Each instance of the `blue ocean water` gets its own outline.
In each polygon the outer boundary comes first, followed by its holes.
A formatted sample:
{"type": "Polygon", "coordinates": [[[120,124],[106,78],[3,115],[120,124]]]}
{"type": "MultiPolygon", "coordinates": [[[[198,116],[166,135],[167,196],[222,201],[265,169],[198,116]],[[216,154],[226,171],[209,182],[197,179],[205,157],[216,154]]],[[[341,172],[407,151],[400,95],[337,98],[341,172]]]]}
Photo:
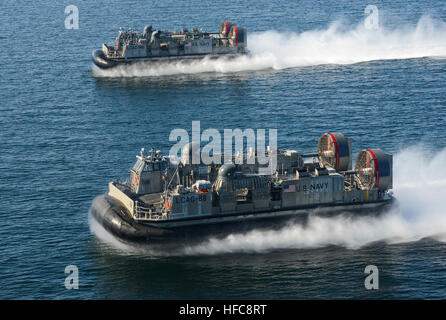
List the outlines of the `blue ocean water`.
{"type": "Polygon", "coordinates": [[[2,221],[0,228],[0,299],[146,299],[255,298],[270,299],[317,298],[446,298],[446,214],[443,201],[446,190],[446,128],[446,8],[443,1],[323,1],[237,1],[219,3],[193,0],[181,3],[174,1],[4,1],[0,11],[0,113],[0,206],[2,221]],[[401,212],[377,219],[314,219],[307,227],[293,226],[281,231],[234,235],[222,241],[215,240],[177,252],[154,252],[146,248],[133,248],[118,243],[88,219],[92,198],[106,191],[109,180],[126,177],[139,148],[155,146],[168,153],[170,131],[175,128],[190,129],[193,120],[201,120],[201,128],[277,128],[279,146],[313,152],[319,135],[327,130],[340,131],[353,138],[353,154],[365,147],[379,147],[395,155],[394,191],[401,204],[401,212]],[[98,71],[91,63],[90,54],[104,42],[112,41],[121,25],[140,30],[147,24],[166,30],[197,27],[214,31],[225,18],[247,27],[251,57],[230,62],[202,62],[188,66],[173,64],[160,67],[131,67],[109,72],[98,71]],[[380,270],[380,290],[364,289],[364,268],[372,263],[380,270]],[[364,29],[364,9],[368,3],[379,8],[379,30],[364,29]],[[67,290],[64,285],[66,265],[76,265],[79,270],[79,290],[67,290]],[[65,7],[72,4],[79,8],[79,30],[65,30],[65,7]]]}

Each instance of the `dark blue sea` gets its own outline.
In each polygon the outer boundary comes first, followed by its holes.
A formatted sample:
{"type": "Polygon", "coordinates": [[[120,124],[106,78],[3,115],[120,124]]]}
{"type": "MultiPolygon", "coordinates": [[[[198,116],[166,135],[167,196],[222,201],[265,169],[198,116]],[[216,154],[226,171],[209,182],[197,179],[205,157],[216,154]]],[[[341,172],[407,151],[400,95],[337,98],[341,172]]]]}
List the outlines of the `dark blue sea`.
{"type": "Polygon", "coordinates": [[[0,7],[0,299],[367,299],[445,299],[446,293],[446,6],[444,1],[278,1],[150,1],[124,0],[16,1],[6,0],[0,7]],[[169,133],[176,128],[191,130],[192,121],[200,121],[202,129],[278,129],[278,147],[314,153],[320,135],[327,131],[340,131],[353,139],[353,154],[366,147],[381,148],[394,155],[394,194],[400,202],[400,209],[378,217],[348,218],[312,218],[307,225],[290,225],[284,229],[235,234],[221,240],[210,239],[199,245],[171,251],[122,244],[89,219],[89,208],[94,197],[107,191],[108,182],[117,178],[125,179],[141,147],[170,151],[169,133]],[[216,31],[225,19],[247,28],[250,56],[230,61],[202,61],[188,65],[174,63],[157,66],[139,65],[103,72],[92,65],[91,52],[106,42],[113,42],[120,27],[130,27],[140,31],[148,24],[166,30],[196,27],[216,31]],[[379,269],[379,290],[366,290],[364,268],[373,264],[379,269]],[[78,266],[79,289],[65,289],[65,268],[68,264],[78,266]],[[79,9],[79,29],[66,29],[64,9],[73,4],[79,9]],[[377,28],[367,27],[365,9],[370,4],[380,9],[377,28]]]}

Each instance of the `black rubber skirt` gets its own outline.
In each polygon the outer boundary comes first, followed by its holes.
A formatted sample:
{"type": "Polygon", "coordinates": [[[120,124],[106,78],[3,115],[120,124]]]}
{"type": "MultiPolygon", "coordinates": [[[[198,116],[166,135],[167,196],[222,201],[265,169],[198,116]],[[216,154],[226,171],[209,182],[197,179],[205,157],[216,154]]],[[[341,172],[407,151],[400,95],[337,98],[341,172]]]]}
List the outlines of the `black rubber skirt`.
{"type": "Polygon", "coordinates": [[[95,65],[102,69],[108,69],[113,67],[117,65],[117,63],[106,58],[106,57],[103,51],[101,50],[97,50],[92,52],[92,59],[95,65]]]}

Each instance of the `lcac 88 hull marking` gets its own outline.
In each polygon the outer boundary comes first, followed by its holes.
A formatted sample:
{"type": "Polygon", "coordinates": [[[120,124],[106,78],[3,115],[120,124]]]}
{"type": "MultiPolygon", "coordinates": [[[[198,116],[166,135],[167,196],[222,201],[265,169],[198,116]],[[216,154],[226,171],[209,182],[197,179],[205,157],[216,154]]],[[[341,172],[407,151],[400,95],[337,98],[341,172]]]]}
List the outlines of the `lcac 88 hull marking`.
{"type": "Polygon", "coordinates": [[[184,148],[179,162],[152,150],[150,157],[142,150],[126,182],[110,182],[108,193],[94,198],[91,209],[92,216],[106,229],[123,240],[156,244],[175,243],[185,240],[192,242],[200,241],[210,236],[222,237],[232,233],[244,232],[259,228],[278,228],[293,220],[302,220],[312,214],[330,216],[345,213],[356,215],[384,213],[396,203],[391,193],[392,183],[392,156],[379,149],[364,149],[358,153],[354,170],[352,170],[351,140],[340,133],[324,133],[319,140],[317,153],[299,154],[296,150],[266,151],[277,154],[277,170],[268,174],[259,174],[260,165],[255,153],[244,154],[242,164],[228,163],[221,165],[192,164],[191,159],[202,159],[191,153],[200,151],[189,144],[184,148]],[[314,159],[309,162],[305,158],[314,159]]]}
{"type": "Polygon", "coordinates": [[[120,30],[114,44],[103,44],[101,50],[97,50],[92,53],[92,58],[95,65],[102,69],[106,69],[121,65],[129,64],[142,61],[145,62],[156,63],[182,60],[187,61],[206,58],[214,59],[222,57],[231,58],[242,55],[247,54],[247,34],[244,28],[237,26],[230,22],[225,21],[221,24],[219,32],[206,32],[202,30],[193,29],[190,31],[183,29],[179,32],[172,32],[157,30],[153,30],[151,25],[146,26],[142,34],[129,30],[120,30]]]}

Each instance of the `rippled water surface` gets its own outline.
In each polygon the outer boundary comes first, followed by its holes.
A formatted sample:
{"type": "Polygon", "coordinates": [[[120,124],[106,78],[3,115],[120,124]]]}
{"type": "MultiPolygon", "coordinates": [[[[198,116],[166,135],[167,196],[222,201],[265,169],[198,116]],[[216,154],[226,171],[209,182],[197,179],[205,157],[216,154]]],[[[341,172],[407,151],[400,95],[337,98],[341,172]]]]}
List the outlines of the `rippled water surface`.
{"type": "Polygon", "coordinates": [[[220,2],[186,1],[77,1],[80,19],[79,30],[66,30],[64,10],[70,2],[35,1],[27,3],[7,0],[0,11],[0,75],[0,194],[2,223],[0,227],[0,298],[98,299],[223,298],[252,298],[281,299],[306,298],[446,298],[446,213],[444,202],[446,191],[446,91],[446,8],[443,1],[378,1],[374,3],[380,10],[380,29],[366,29],[363,22],[365,5],[363,1],[282,1],[278,4],[268,1],[220,2]],[[320,134],[328,130],[340,131],[353,138],[353,154],[365,147],[378,147],[394,154],[394,192],[400,203],[400,210],[377,218],[312,218],[306,226],[293,225],[279,231],[255,231],[176,250],[155,250],[121,244],[88,218],[92,198],[106,191],[108,181],[118,177],[125,178],[139,148],[154,146],[168,152],[170,131],[175,128],[190,130],[192,120],[201,120],[201,128],[277,128],[279,146],[313,153],[320,134]],[[154,67],[139,65],[103,72],[92,65],[89,54],[103,43],[112,41],[121,25],[141,30],[147,24],[167,30],[197,27],[214,31],[225,18],[247,27],[250,56],[230,61],[203,61],[190,64],[175,63],[154,67]],[[380,269],[380,289],[373,291],[364,290],[364,268],[372,263],[380,269]],[[79,290],[66,290],[64,269],[68,264],[79,267],[79,290]]]}

